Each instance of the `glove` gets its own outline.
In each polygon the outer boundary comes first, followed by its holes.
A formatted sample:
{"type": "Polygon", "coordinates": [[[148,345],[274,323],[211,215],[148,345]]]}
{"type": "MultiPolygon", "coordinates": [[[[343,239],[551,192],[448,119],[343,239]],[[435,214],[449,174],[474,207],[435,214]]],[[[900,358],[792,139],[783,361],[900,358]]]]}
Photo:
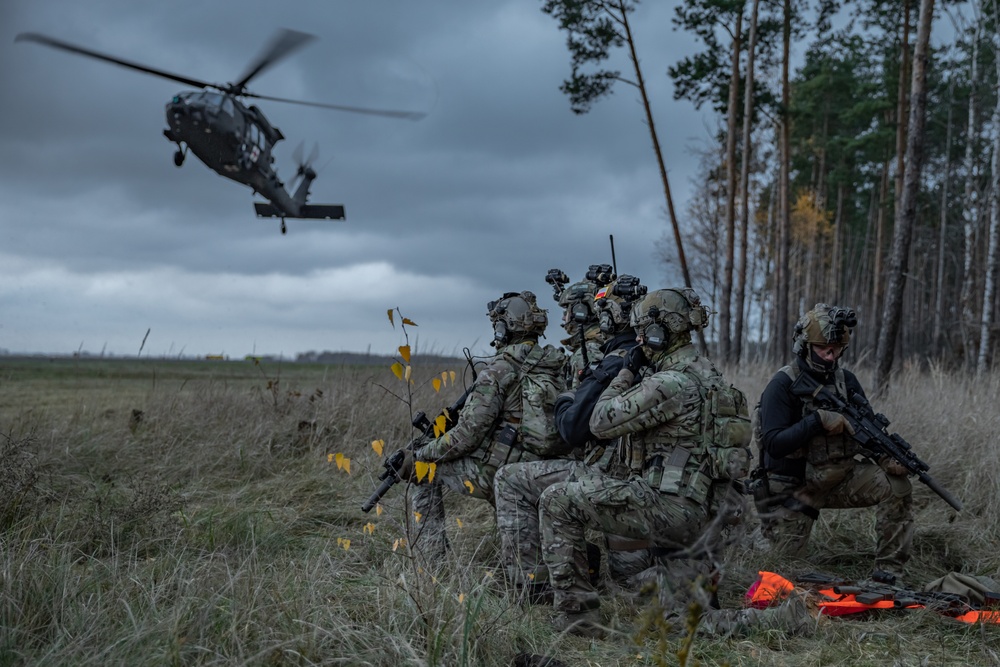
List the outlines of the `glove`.
{"type": "Polygon", "coordinates": [[[625,364],[625,357],[615,355],[613,356],[605,357],[600,364],[595,367],[592,374],[592,378],[602,386],[607,387],[625,364]]]}
{"type": "Polygon", "coordinates": [[[396,476],[402,480],[409,480],[413,473],[415,457],[413,451],[409,449],[400,450],[403,459],[396,470],[396,476]]]}
{"type": "Polygon", "coordinates": [[[636,345],[625,355],[625,368],[635,375],[637,375],[641,369],[650,363],[641,345],[636,345]]]}
{"type": "Polygon", "coordinates": [[[841,434],[846,431],[849,435],[854,435],[855,431],[846,418],[840,413],[821,409],[816,411],[823,428],[828,434],[833,435],[841,434]]]}
{"type": "Polygon", "coordinates": [[[881,466],[887,474],[895,476],[905,476],[909,474],[909,472],[904,465],[886,456],[880,463],[881,466]]]}

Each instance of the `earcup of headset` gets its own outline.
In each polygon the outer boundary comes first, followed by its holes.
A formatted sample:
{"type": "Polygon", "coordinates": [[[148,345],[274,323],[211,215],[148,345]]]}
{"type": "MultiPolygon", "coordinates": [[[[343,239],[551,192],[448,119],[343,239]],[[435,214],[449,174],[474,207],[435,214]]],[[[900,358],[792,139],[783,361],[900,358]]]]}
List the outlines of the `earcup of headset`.
{"type": "Polygon", "coordinates": [[[667,334],[665,328],[661,325],[657,323],[653,323],[646,327],[643,333],[643,338],[644,344],[654,351],[658,351],[664,349],[667,343],[667,334]]]}

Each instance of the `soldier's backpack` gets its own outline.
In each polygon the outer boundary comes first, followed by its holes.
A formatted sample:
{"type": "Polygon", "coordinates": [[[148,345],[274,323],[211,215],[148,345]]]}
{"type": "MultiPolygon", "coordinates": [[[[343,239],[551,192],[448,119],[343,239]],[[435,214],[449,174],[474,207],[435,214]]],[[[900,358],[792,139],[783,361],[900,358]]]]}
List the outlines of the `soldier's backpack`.
{"type": "Polygon", "coordinates": [[[732,385],[726,386],[711,385],[705,388],[702,418],[704,441],[711,469],[710,476],[716,480],[743,480],[749,472],[750,459],[751,423],[746,397],[742,391],[732,385]]]}
{"type": "Polygon", "coordinates": [[[518,371],[522,402],[522,418],[519,426],[521,447],[526,450],[542,457],[554,457],[567,453],[571,448],[559,435],[554,418],[554,406],[556,398],[562,390],[560,370],[537,366],[544,356],[543,351],[539,345],[529,354],[518,371]]]}

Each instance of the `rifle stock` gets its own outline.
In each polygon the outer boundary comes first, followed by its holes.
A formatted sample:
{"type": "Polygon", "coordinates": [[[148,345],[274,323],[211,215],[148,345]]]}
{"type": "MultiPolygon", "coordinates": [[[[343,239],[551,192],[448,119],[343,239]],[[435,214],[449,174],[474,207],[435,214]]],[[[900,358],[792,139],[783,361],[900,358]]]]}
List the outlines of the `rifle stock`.
{"type": "MultiPolygon", "coordinates": [[[[404,450],[414,451],[434,437],[434,425],[437,420],[429,420],[424,412],[417,412],[411,421],[412,426],[422,432],[414,438],[403,448],[395,452],[383,462],[384,471],[377,478],[382,482],[361,506],[363,512],[369,512],[394,485],[400,481],[399,470],[405,458],[404,450]]],[[[454,426],[472,390],[471,386],[450,406],[441,411],[439,416],[443,415],[445,419],[445,433],[454,426]]]]}
{"type": "Polygon", "coordinates": [[[843,399],[806,372],[800,372],[792,385],[792,392],[799,396],[811,396],[825,409],[831,409],[842,414],[847,420],[855,431],[853,438],[866,449],[875,454],[886,456],[903,466],[909,474],[914,475],[958,512],[963,509],[963,504],[928,474],[929,465],[917,457],[910,445],[897,433],[888,433],[887,428],[890,422],[884,415],[875,413],[866,398],[858,393],[851,394],[849,402],[843,399]]]}

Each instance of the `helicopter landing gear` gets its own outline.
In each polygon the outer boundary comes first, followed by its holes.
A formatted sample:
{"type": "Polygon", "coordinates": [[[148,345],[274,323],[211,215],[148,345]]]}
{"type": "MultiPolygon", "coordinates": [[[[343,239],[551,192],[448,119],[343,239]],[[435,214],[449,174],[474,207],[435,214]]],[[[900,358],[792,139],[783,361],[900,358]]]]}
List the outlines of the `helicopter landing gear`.
{"type": "Polygon", "coordinates": [[[179,167],[183,164],[186,155],[186,151],[182,151],[179,147],[178,150],[174,154],[173,159],[175,166],[179,167]]]}
{"type": "Polygon", "coordinates": [[[287,233],[287,229],[286,225],[285,220],[283,217],[281,220],[281,226],[280,228],[283,235],[287,233]]]}

